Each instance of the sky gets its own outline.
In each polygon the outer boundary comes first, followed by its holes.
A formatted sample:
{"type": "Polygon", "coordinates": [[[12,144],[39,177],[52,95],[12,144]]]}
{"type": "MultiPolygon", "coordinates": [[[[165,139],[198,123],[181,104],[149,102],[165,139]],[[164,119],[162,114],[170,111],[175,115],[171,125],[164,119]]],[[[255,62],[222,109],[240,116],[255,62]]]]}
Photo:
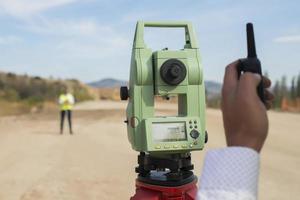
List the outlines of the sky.
{"type": "MultiPolygon", "coordinates": [[[[254,0],[250,1],[242,0],[163,0],[42,0],[0,0],[0,71],[8,71],[16,73],[58,78],[76,78],[84,82],[88,82],[110,77],[124,80],[128,80],[133,36],[137,20],[170,20],[191,21],[196,31],[200,49],[205,79],[222,82],[225,66],[236,59],[246,56],[246,42],[245,23],[254,22],[257,52],[262,64],[263,71],[267,71],[272,80],[278,79],[283,75],[291,77],[300,73],[300,1],[296,0],[254,0]]],[[[182,30],[176,30],[146,29],[145,38],[147,45],[155,50],[159,50],[165,47],[176,49],[182,48],[184,36],[182,30]]]]}

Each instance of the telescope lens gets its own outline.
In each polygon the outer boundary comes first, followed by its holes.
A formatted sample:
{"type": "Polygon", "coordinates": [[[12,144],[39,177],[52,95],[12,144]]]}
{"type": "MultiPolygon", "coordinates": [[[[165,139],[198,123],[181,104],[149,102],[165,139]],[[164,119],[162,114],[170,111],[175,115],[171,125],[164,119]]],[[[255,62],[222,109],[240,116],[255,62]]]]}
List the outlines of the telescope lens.
{"type": "Polygon", "coordinates": [[[172,65],[174,66],[170,69],[170,73],[173,78],[178,78],[178,77],[180,74],[180,67],[177,65],[172,65]]]}
{"type": "Polygon", "coordinates": [[[176,59],[170,59],[163,63],[163,64],[160,70],[160,73],[161,77],[164,81],[165,82],[170,85],[177,85],[179,84],[185,79],[186,75],[186,68],[184,64],[180,61],[176,59]]]}

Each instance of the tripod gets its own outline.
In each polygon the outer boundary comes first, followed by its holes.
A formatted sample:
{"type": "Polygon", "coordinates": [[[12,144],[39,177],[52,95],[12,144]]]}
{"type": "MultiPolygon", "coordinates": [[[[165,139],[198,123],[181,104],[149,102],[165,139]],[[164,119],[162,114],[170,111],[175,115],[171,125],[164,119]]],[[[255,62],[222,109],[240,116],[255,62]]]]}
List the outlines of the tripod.
{"type": "Polygon", "coordinates": [[[142,151],[138,157],[138,166],[135,171],[138,173],[138,177],[136,180],[136,191],[135,195],[130,200],[196,200],[197,188],[196,184],[197,182],[197,178],[191,170],[193,170],[193,166],[191,163],[191,158],[190,153],[169,155],[168,157],[154,157],[147,154],[142,151]]]}

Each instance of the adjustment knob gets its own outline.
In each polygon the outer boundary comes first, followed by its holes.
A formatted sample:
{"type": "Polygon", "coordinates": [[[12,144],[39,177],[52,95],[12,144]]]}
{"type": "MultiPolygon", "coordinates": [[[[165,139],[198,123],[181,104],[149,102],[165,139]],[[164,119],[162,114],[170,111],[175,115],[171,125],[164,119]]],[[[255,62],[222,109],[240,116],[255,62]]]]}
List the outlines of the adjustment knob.
{"type": "Polygon", "coordinates": [[[122,86],[120,89],[120,96],[121,100],[127,100],[129,96],[129,92],[127,86],[122,86]]]}
{"type": "Polygon", "coordinates": [[[208,134],[206,130],[205,132],[205,143],[209,142],[208,141],[208,134]]]}
{"type": "Polygon", "coordinates": [[[190,133],[190,136],[194,139],[198,138],[200,134],[197,130],[193,129],[190,133]]]}

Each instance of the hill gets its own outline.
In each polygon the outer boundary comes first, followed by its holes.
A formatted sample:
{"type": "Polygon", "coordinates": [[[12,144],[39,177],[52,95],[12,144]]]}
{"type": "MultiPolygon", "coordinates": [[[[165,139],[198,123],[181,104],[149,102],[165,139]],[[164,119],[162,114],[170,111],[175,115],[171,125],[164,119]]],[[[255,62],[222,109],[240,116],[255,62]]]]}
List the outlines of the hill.
{"type": "MultiPolygon", "coordinates": [[[[128,83],[127,81],[110,78],[104,78],[106,79],[101,79],[101,80],[88,83],[86,84],[88,85],[95,88],[117,88],[121,86],[125,86],[129,84],[128,83]]],[[[206,90],[208,95],[211,97],[219,96],[221,92],[222,85],[220,83],[213,81],[205,81],[206,90]]]]}
{"type": "Polygon", "coordinates": [[[107,79],[101,79],[101,80],[88,83],[86,84],[92,87],[99,88],[113,88],[127,85],[129,83],[126,81],[110,78],[105,78],[107,79]]]}
{"type": "Polygon", "coordinates": [[[221,94],[222,84],[219,83],[214,81],[205,81],[206,93],[207,99],[210,100],[217,98],[219,98],[221,94]]]}
{"type": "Polygon", "coordinates": [[[51,102],[55,103],[57,101],[58,95],[62,92],[64,88],[67,88],[74,94],[76,101],[82,101],[94,98],[93,97],[88,86],[75,79],[64,80],[52,79],[48,79],[36,76],[20,75],[15,74],[11,73],[0,72],[0,103],[1,109],[0,114],[20,112],[22,113],[34,107],[42,108],[46,102],[51,102]]]}
{"type": "MultiPolygon", "coordinates": [[[[88,83],[86,84],[96,89],[98,89],[99,98],[105,100],[109,100],[107,99],[114,100],[119,100],[119,87],[128,85],[127,81],[110,78],[104,78],[106,79],[101,79],[101,80],[88,83]]],[[[220,103],[220,97],[222,85],[220,83],[213,81],[205,81],[206,92],[207,104],[212,107],[218,107],[220,103]]]]}

